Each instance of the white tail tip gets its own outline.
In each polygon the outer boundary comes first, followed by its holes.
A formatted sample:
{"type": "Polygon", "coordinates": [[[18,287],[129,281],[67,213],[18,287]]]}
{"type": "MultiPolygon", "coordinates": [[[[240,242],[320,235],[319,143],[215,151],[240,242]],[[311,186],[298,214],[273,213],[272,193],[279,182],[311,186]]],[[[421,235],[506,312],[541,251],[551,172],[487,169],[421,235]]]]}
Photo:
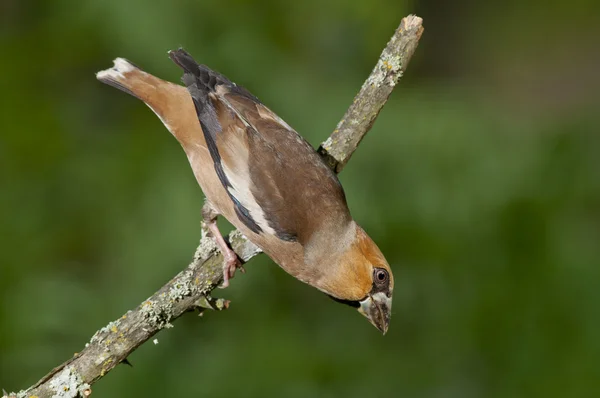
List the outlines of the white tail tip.
{"type": "Polygon", "coordinates": [[[125,74],[134,70],[137,69],[136,67],[124,58],[117,58],[112,62],[114,63],[113,67],[96,73],[97,79],[102,80],[108,78],[119,80],[124,78],[124,74],[125,74]]]}

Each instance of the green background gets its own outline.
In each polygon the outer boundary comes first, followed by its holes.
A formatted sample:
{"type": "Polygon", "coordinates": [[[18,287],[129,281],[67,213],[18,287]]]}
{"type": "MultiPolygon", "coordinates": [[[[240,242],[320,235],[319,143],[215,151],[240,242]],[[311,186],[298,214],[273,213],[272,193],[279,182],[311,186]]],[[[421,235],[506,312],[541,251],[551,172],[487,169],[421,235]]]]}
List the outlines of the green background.
{"type": "Polygon", "coordinates": [[[284,273],[266,257],[256,259],[218,295],[233,300],[230,310],[201,317],[186,316],[130,356],[133,367],[120,366],[92,388],[97,397],[600,397],[600,108],[599,3],[591,0],[489,3],[472,1],[326,0],[282,1],[0,0],[0,389],[24,389],[84,346],[95,330],[137,305],[188,264],[199,239],[202,196],[180,147],[149,109],[139,101],[95,80],[94,72],[109,67],[113,58],[123,56],[162,78],[178,82],[181,71],[167,58],[167,50],[185,46],[195,57],[248,88],[316,146],[333,130],[403,16],[413,12],[424,18],[425,32],[411,65],[371,131],[341,176],[353,215],[380,246],[396,273],[394,312],[389,333],[383,338],[365,319],[284,273]]]}

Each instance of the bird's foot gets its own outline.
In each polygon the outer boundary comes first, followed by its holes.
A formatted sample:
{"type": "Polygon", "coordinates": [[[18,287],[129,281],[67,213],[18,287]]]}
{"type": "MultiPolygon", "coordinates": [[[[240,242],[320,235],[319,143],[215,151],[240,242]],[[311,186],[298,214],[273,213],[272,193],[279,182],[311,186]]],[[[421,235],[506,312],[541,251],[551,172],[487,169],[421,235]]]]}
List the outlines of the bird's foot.
{"type": "Polygon", "coordinates": [[[223,282],[220,287],[225,288],[229,286],[229,280],[234,277],[235,271],[239,268],[241,272],[245,272],[242,263],[235,252],[231,249],[218,228],[216,219],[218,214],[209,202],[206,202],[202,210],[203,221],[202,226],[202,237],[213,237],[224,258],[223,265],[223,282]]]}
{"type": "Polygon", "coordinates": [[[227,246],[227,250],[222,252],[224,256],[223,269],[223,282],[220,288],[225,288],[229,286],[229,280],[234,277],[236,270],[239,268],[242,273],[245,273],[243,266],[236,253],[227,246]]]}

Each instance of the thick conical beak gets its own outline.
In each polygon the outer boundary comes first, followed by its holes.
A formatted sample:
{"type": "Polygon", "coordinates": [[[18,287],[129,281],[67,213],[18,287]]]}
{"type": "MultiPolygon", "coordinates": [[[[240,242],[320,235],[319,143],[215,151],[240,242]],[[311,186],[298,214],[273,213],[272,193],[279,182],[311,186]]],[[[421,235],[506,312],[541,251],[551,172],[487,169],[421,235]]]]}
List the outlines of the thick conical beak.
{"type": "Polygon", "coordinates": [[[360,302],[360,306],[357,310],[363,315],[378,329],[385,335],[388,329],[391,315],[392,298],[387,296],[384,292],[379,292],[368,296],[367,298],[360,302]]]}

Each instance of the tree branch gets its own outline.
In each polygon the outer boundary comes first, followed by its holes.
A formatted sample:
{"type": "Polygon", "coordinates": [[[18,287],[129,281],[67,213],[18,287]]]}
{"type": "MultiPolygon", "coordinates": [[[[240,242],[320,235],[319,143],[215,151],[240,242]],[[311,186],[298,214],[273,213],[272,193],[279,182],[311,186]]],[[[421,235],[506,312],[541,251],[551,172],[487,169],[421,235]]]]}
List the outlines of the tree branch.
{"type": "MultiPolygon", "coordinates": [[[[91,386],[120,363],[126,361],[128,355],[163,329],[171,327],[171,323],[186,312],[213,309],[220,310],[228,307],[228,301],[220,299],[215,300],[210,297],[211,291],[221,284],[223,258],[212,239],[203,236],[190,265],[140,305],[96,332],[82,351],[54,369],[29,389],[17,393],[5,394],[3,398],[15,397],[19,398],[32,397],[42,398],[59,397],[88,397],[91,393],[91,386]]],[[[406,68],[416,48],[423,30],[421,17],[409,16],[401,21],[400,25],[382,53],[376,65],[332,135],[317,150],[337,174],[341,171],[359,144],[371,127],[406,68]]],[[[239,231],[235,230],[228,237],[234,250],[245,263],[261,252],[259,248],[245,238],[239,231]]]]}
{"type": "Polygon", "coordinates": [[[334,131],[327,140],[322,143],[318,150],[331,168],[337,173],[341,172],[364,137],[371,128],[394,88],[406,69],[413,54],[416,49],[423,30],[421,18],[412,15],[403,19],[396,31],[381,54],[378,61],[370,75],[364,83],[359,92],[334,131]]]}

